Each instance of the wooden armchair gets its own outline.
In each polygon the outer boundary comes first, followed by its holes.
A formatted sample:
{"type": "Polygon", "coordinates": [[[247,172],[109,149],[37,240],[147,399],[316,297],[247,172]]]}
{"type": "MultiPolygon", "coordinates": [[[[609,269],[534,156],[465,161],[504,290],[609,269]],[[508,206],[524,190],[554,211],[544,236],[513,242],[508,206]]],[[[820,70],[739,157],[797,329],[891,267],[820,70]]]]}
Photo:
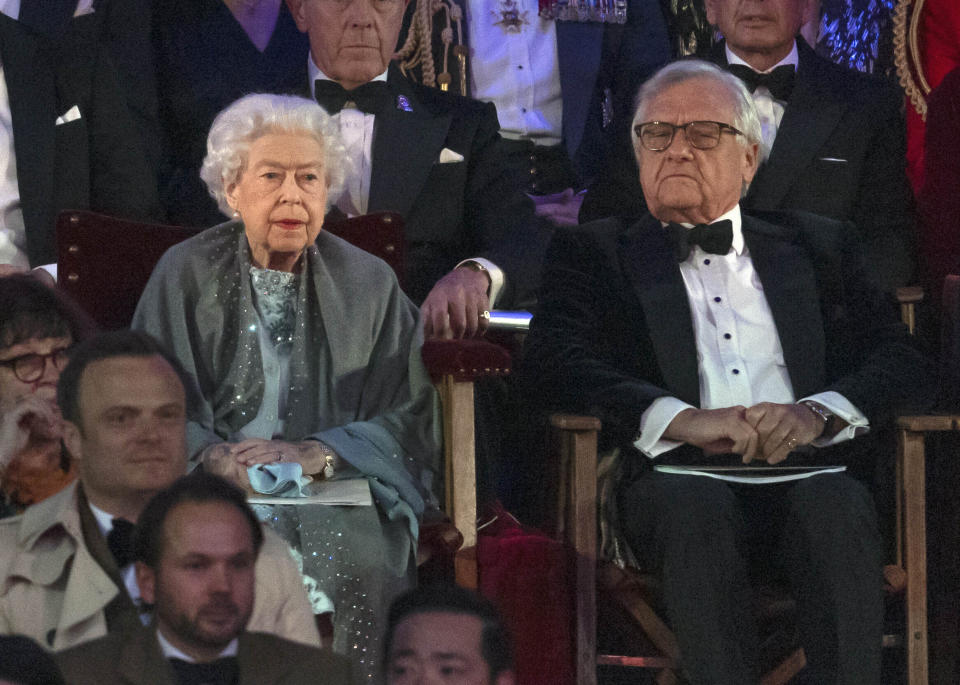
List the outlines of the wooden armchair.
{"type": "MultiPolygon", "coordinates": [[[[905,592],[905,636],[907,659],[907,682],[911,685],[926,684],[929,678],[928,655],[926,510],[926,438],[930,433],[960,432],[960,413],[940,413],[925,415],[902,416],[897,419],[897,473],[896,506],[897,528],[895,565],[886,568],[888,580],[894,579],[894,588],[905,592]]],[[[941,399],[948,399],[947,408],[956,412],[957,384],[960,380],[960,356],[956,347],[960,341],[960,276],[950,275],[945,278],[941,314],[941,351],[940,361],[941,399]]],[[[915,323],[913,310],[920,297],[915,291],[901,297],[903,318],[913,333],[915,323]]]]}
{"type": "MultiPolygon", "coordinates": [[[[656,682],[660,685],[675,683],[679,652],[675,636],[649,603],[648,578],[598,559],[598,466],[597,443],[601,422],[593,417],[557,414],[550,417],[554,456],[559,467],[556,533],[575,551],[575,654],[576,682],[581,685],[596,685],[598,665],[657,669],[656,682]],[[642,656],[627,656],[597,653],[598,587],[604,590],[636,623],[654,653],[642,656]]],[[[926,555],[925,436],[935,431],[960,431],[960,415],[901,416],[897,421],[898,437],[896,465],[896,559],[883,570],[891,593],[904,592],[905,635],[884,635],[884,646],[905,645],[907,660],[906,682],[910,685],[925,685],[928,681],[927,646],[927,576],[926,555]]],[[[949,276],[944,289],[943,379],[960,379],[960,356],[953,350],[954,333],[960,333],[960,276],[949,276]]],[[[796,649],[762,678],[763,685],[788,683],[806,664],[802,648],[796,649]]],[[[916,304],[923,299],[919,288],[905,288],[898,292],[903,322],[914,332],[916,304]]]]}
{"type": "MultiPolygon", "coordinates": [[[[420,560],[453,558],[456,581],[469,588],[478,586],[475,550],[477,509],[476,498],[473,385],[479,377],[509,374],[512,359],[505,349],[483,340],[457,341],[428,341],[423,350],[425,363],[440,393],[444,416],[445,512],[456,528],[441,524],[423,526],[420,560]]],[[[140,296],[157,261],[169,247],[197,233],[199,229],[134,222],[87,211],[65,211],[58,216],[57,229],[59,286],[69,294],[106,330],[128,327],[140,296]]],[[[385,260],[402,281],[404,263],[403,218],[395,213],[378,213],[337,222],[324,229],[385,260]]]]}

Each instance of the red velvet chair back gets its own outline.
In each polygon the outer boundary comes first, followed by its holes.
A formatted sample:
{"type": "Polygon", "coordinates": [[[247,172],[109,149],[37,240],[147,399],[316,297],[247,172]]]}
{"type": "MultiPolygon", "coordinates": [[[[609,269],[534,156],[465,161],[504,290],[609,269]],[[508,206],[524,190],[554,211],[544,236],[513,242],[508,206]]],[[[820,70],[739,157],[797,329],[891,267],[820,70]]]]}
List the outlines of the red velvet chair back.
{"type": "Polygon", "coordinates": [[[145,223],[121,219],[87,211],[68,211],[61,212],[57,220],[58,282],[60,288],[74,298],[87,313],[105,330],[128,328],[142,292],[158,260],[169,247],[198,233],[201,229],[145,223]]]}
{"type": "MultiPolygon", "coordinates": [[[[89,211],[69,210],[61,213],[57,221],[58,280],[60,288],[70,295],[103,329],[110,330],[128,327],[142,292],[157,262],[168,248],[198,233],[203,229],[131,221],[89,211]]],[[[392,213],[377,213],[332,223],[324,229],[385,260],[402,280],[404,264],[403,221],[399,214],[392,213]]]]}

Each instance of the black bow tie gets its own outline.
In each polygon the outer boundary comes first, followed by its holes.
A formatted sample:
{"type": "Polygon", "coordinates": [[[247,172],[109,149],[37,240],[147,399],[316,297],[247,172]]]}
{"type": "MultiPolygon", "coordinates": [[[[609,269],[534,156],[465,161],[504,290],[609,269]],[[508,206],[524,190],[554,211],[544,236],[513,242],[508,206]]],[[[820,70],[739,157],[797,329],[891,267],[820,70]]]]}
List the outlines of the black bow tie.
{"type": "Polygon", "coordinates": [[[705,251],[713,254],[724,255],[731,249],[733,233],[731,220],[724,220],[709,224],[698,224],[689,229],[677,223],[669,223],[666,228],[669,236],[674,246],[676,258],[680,262],[686,260],[689,255],[691,246],[698,245],[705,251]]]}
{"type": "Polygon", "coordinates": [[[389,105],[390,93],[385,81],[370,81],[352,90],[346,90],[337,82],[319,78],[315,83],[315,96],[318,103],[326,109],[328,113],[332,115],[339,112],[350,103],[352,107],[369,114],[377,114],[382,111],[389,105]]]}
{"type": "Polygon", "coordinates": [[[132,534],[135,526],[131,522],[121,518],[112,519],[113,527],[107,536],[107,544],[116,561],[120,570],[133,561],[132,534]]]}
{"type": "Polygon", "coordinates": [[[785,102],[788,101],[793,87],[796,73],[794,66],[790,65],[781,66],[768,73],[760,73],[745,65],[739,64],[729,64],[728,70],[743,81],[750,91],[754,92],[758,87],[763,86],[767,88],[775,99],[785,102]]]}
{"type": "Polygon", "coordinates": [[[224,657],[212,662],[200,663],[192,663],[176,658],[170,658],[169,661],[173,667],[180,685],[236,685],[238,681],[238,667],[236,657],[224,657]]]}

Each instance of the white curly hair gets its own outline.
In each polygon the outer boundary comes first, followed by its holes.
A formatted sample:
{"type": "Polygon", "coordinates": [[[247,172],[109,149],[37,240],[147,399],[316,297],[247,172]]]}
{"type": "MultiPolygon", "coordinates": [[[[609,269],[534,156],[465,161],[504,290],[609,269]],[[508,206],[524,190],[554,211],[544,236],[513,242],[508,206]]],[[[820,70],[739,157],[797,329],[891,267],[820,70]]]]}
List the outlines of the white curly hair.
{"type": "Polygon", "coordinates": [[[271,133],[302,133],[312,136],[321,145],[327,190],[327,207],[341,192],[350,162],[346,156],[338,128],[326,111],[315,102],[298,96],[267,94],[249,94],[237,100],[218,114],[211,127],[207,141],[207,153],[200,171],[200,176],[223,213],[230,217],[232,210],[226,200],[226,189],[239,180],[245,168],[251,143],[264,135],[271,133]]]}

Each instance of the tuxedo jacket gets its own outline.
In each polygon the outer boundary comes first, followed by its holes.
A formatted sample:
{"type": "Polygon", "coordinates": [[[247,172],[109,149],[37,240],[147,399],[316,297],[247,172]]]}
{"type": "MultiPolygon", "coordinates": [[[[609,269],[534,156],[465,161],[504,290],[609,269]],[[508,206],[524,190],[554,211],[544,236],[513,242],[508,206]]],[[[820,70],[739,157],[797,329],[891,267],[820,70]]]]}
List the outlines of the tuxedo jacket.
{"type": "MultiPolygon", "coordinates": [[[[627,23],[623,25],[592,22],[556,21],[557,56],[562,98],[562,140],[578,174],[583,178],[592,178],[599,169],[603,130],[605,126],[602,109],[605,103],[612,108],[612,116],[629,116],[635,83],[642,83],[655,69],[669,61],[671,54],[666,22],[658,0],[627,0],[627,23]]],[[[444,14],[438,13],[435,17],[433,52],[438,71],[442,63],[444,48],[440,35],[447,22],[444,14]]],[[[458,60],[450,57],[448,64],[452,79],[451,90],[459,93],[461,78],[458,60]]],[[[478,59],[472,49],[468,22],[464,20],[464,44],[471,50],[466,62],[468,71],[472,60],[478,59]]],[[[461,94],[473,97],[468,73],[466,80],[467,92],[461,94]]],[[[461,6],[466,16],[465,0],[451,0],[461,6]]]]}
{"type": "Polygon", "coordinates": [[[10,101],[18,184],[26,232],[28,257],[32,265],[55,262],[55,217],[63,209],[89,209],[131,218],[146,219],[159,215],[155,174],[146,158],[106,48],[86,31],[70,31],[56,41],[38,34],[4,15],[0,15],[0,57],[10,101]],[[76,106],[80,116],[57,124],[58,117],[66,115],[76,106]]]}
{"type": "Polygon", "coordinates": [[[436,282],[460,261],[470,257],[487,257],[506,272],[506,286],[497,307],[519,306],[533,296],[550,228],[535,219],[532,203],[513,182],[503,163],[495,106],[418,85],[405,78],[395,65],[391,65],[387,81],[391,96],[390,105],[376,115],[372,151],[372,166],[368,212],[391,211],[401,214],[405,221],[406,264],[403,290],[419,305],[436,282]],[[463,157],[462,161],[440,163],[441,151],[446,148],[463,157]]]}
{"type": "MultiPolygon", "coordinates": [[[[854,223],[860,234],[869,279],[886,291],[909,282],[914,267],[915,235],[911,195],[905,175],[905,143],[901,91],[872,77],[838,66],[818,56],[803,39],[797,38],[799,60],[794,87],[768,158],[759,168],[743,205],[750,211],[799,210],[854,223]]],[[[619,129],[619,138],[609,151],[610,173],[589,190],[581,212],[581,222],[612,215],[637,218],[645,212],[628,126],[619,129]]],[[[726,67],[724,43],[718,44],[708,58],[719,65],[726,67]]]]}
{"type": "MultiPolygon", "coordinates": [[[[557,232],[548,251],[539,306],[524,351],[532,397],[551,398],[549,409],[592,414],[602,419],[602,446],[632,449],[643,413],[658,397],[673,396],[698,407],[700,399],[698,359],[690,306],[679,266],[661,223],[648,214],[635,224],[609,219],[557,232]]],[[[775,225],[744,215],[742,232],[782,344],[784,360],[796,398],[827,390],[838,391],[869,419],[872,430],[890,419],[899,408],[924,402],[933,389],[930,363],[915,347],[887,299],[865,283],[857,252],[843,224],[811,215],[783,215],[789,224],[775,225]]],[[[850,461],[850,443],[815,451],[804,459],[810,463],[850,461]]],[[[703,456],[697,448],[683,446],[657,457],[660,463],[702,463],[703,456]]],[[[798,462],[796,452],[786,463],[798,462]]]]}
{"type": "MultiPolygon", "coordinates": [[[[145,628],[125,635],[113,634],[56,654],[56,659],[67,683],[73,685],[178,685],[174,671],[162,652],[154,630],[145,628]]],[[[246,632],[239,637],[238,652],[239,685],[349,685],[360,681],[352,676],[348,660],[328,651],[295,643],[266,633],[246,632]]]]}

